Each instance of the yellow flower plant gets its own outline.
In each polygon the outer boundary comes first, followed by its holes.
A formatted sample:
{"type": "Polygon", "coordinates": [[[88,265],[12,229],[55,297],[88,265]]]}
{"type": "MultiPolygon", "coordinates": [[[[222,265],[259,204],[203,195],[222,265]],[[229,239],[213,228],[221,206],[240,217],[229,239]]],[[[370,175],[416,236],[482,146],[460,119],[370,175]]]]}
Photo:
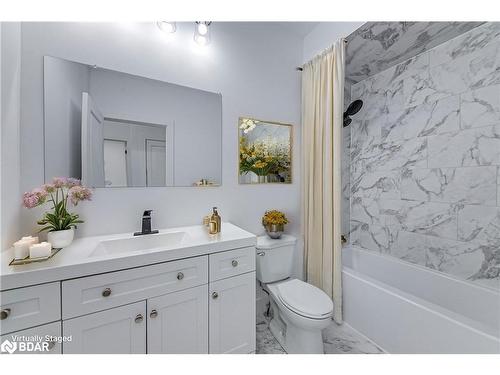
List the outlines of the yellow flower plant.
{"type": "Polygon", "coordinates": [[[276,210],[269,210],[271,211],[266,211],[263,217],[262,218],[262,222],[263,226],[272,225],[281,225],[288,224],[289,222],[284,213],[280,211],[276,210]]]}

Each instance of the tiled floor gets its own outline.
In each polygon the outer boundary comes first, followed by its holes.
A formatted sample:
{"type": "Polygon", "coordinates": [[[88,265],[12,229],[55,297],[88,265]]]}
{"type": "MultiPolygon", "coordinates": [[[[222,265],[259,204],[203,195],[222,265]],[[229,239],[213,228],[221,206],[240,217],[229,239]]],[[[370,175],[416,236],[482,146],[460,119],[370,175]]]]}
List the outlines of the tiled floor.
{"type": "MultiPolygon", "coordinates": [[[[384,352],[370,341],[360,335],[345,324],[340,326],[332,321],[331,325],[324,331],[324,345],[325,353],[330,354],[379,354],[384,352]]],[[[269,318],[261,315],[257,317],[257,333],[256,354],[285,354],[286,353],[270,331],[268,327],[269,318]]]]}
{"type": "Polygon", "coordinates": [[[380,354],[384,352],[381,349],[371,341],[358,333],[346,324],[338,325],[332,321],[329,327],[326,328],[323,333],[323,337],[325,353],[330,354],[380,354]]]}

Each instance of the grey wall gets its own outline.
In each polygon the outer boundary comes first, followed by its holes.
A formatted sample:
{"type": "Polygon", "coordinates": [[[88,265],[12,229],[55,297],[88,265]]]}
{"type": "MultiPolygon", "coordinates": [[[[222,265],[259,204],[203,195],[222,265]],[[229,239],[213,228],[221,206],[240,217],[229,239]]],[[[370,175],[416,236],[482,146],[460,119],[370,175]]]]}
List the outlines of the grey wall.
{"type": "MultiPolygon", "coordinates": [[[[129,186],[146,186],[146,171],[147,165],[145,156],[146,154],[146,139],[166,141],[166,127],[160,126],[153,126],[142,123],[138,124],[119,121],[104,120],[103,133],[103,139],[108,139],[124,141],[127,143],[127,152],[126,156],[127,162],[127,182],[129,186]]],[[[172,144],[170,140],[166,145],[167,161],[170,157],[168,151],[172,144]]]]}
{"type": "Polygon", "coordinates": [[[320,22],[304,37],[303,50],[303,62],[305,63],[324,50],[332,45],[341,37],[346,37],[352,33],[365,23],[363,22],[320,22]]]}
{"type": "MultiPolygon", "coordinates": [[[[21,128],[21,189],[8,198],[16,202],[22,191],[43,183],[43,55],[49,55],[99,66],[214,92],[221,92],[223,100],[223,186],[218,188],[159,188],[97,189],[91,203],[79,205],[78,210],[86,222],[78,228],[77,236],[82,236],[135,231],[140,227],[140,214],[145,207],[155,209],[153,225],[159,227],[198,224],[213,206],[219,206],[223,218],[257,234],[264,233],[259,219],[266,209],[275,208],[286,212],[292,222],[287,227],[287,232],[300,236],[300,128],[300,77],[295,70],[302,60],[302,39],[259,23],[213,23],[212,42],[207,48],[200,48],[193,43],[193,23],[180,23],[174,39],[168,41],[153,23],[134,24],[86,23],[22,23],[21,128]],[[293,165],[294,182],[290,185],[239,185],[237,172],[238,152],[238,116],[245,116],[294,124],[293,165]]],[[[27,211],[16,205],[16,214],[22,213],[22,233],[34,233],[36,229],[35,221],[42,212],[38,210],[27,211]]],[[[300,245],[296,257],[296,273],[300,273],[302,258],[300,245]]]]}
{"type": "Polygon", "coordinates": [[[11,241],[18,238],[21,234],[20,221],[20,160],[21,156],[19,147],[20,137],[20,96],[21,74],[21,28],[20,23],[1,23],[1,56],[0,60],[1,66],[1,138],[1,204],[0,247],[5,248],[11,245],[11,241]]]}
{"type": "Polygon", "coordinates": [[[352,86],[352,97],[364,99],[364,107],[351,126],[351,242],[362,247],[492,287],[500,287],[500,136],[500,23],[487,23],[352,86]]]}
{"type": "Polygon", "coordinates": [[[81,130],[82,92],[89,92],[90,77],[89,68],[85,65],[72,63],[67,61],[48,56],[44,57],[44,106],[45,176],[45,180],[49,181],[54,177],[63,176],[81,178],[81,130]]]}

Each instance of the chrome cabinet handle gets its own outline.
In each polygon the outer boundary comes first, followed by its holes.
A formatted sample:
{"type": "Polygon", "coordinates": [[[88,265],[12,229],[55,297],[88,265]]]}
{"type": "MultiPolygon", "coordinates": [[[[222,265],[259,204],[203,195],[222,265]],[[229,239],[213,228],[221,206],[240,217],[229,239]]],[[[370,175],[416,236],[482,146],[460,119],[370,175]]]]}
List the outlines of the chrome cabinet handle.
{"type": "Polygon", "coordinates": [[[212,295],[212,297],[213,299],[217,299],[218,297],[218,293],[217,292],[213,292],[212,295]]]}
{"type": "Polygon", "coordinates": [[[258,252],[257,255],[260,256],[265,256],[265,252],[258,252]]]}
{"type": "Polygon", "coordinates": [[[135,318],[135,323],[141,323],[143,321],[143,317],[142,314],[138,314],[135,318]]]}
{"type": "Polygon", "coordinates": [[[155,309],[153,309],[150,313],[150,317],[152,318],[156,318],[158,315],[158,311],[155,309]]]}
{"type": "Polygon", "coordinates": [[[9,317],[11,313],[11,309],[9,308],[4,308],[6,309],[2,309],[0,313],[0,320],[4,320],[8,318],[9,317]]]}
{"type": "Polygon", "coordinates": [[[110,288],[105,288],[102,293],[103,298],[104,297],[108,297],[110,296],[112,292],[110,288]]]}
{"type": "Polygon", "coordinates": [[[232,264],[233,267],[237,267],[238,265],[238,261],[236,260],[232,260],[231,264],[232,264]]]}
{"type": "Polygon", "coordinates": [[[180,271],[177,275],[177,279],[180,280],[182,280],[184,278],[184,274],[181,272],[180,271]]]}

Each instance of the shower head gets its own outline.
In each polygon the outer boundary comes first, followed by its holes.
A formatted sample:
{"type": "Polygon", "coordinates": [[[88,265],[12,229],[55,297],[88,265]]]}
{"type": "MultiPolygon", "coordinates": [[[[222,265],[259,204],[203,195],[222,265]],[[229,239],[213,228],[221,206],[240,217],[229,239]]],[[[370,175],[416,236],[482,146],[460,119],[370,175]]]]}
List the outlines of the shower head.
{"type": "Polygon", "coordinates": [[[358,99],[358,100],[353,101],[348,107],[343,116],[343,127],[347,127],[352,121],[350,117],[351,116],[359,112],[363,105],[363,101],[358,99]]]}
{"type": "Polygon", "coordinates": [[[345,113],[349,116],[351,116],[359,112],[363,105],[363,101],[358,99],[358,100],[353,101],[348,107],[345,113]]]}

